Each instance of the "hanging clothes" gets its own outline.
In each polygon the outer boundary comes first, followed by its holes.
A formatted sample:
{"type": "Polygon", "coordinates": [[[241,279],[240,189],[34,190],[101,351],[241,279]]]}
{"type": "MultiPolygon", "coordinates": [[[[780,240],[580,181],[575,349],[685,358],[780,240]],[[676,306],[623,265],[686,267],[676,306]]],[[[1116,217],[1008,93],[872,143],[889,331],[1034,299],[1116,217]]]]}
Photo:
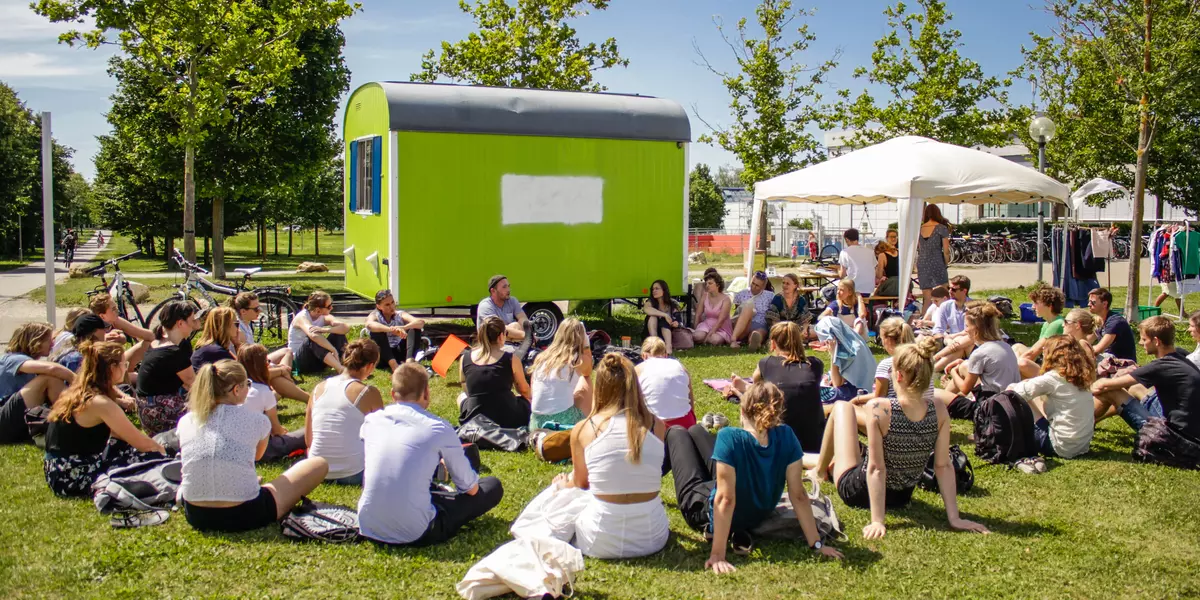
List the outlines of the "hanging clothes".
{"type": "Polygon", "coordinates": [[[1096,258],[1103,258],[1105,259],[1113,257],[1111,230],[1107,229],[1091,229],[1091,242],[1093,254],[1096,258]]]}
{"type": "MultiPolygon", "coordinates": [[[[1079,230],[1073,230],[1068,233],[1064,229],[1056,227],[1051,232],[1051,242],[1053,273],[1053,281],[1055,285],[1062,285],[1062,290],[1066,298],[1066,307],[1087,307],[1088,292],[1101,286],[1095,277],[1095,270],[1091,271],[1091,278],[1077,276],[1084,266],[1084,260],[1075,260],[1080,254],[1077,247],[1071,244],[1072,234],[1078,234],[1079,230]],[[1067,257],[1066,263],[1067,271],[1065,281],[1062,274],[1063,256],[1067,257]]],[[[1090,239],[1090,234],[1085,234],[1085,238],[1090,239]]]]}
{"type": "Polygon", "coordinates": [[[1173,237],[1173,247],[1180,259],[1180,279],[1190,279],[1200,276],[1200,233],[1192,231],[1189,229],[1175,233],[1173,237]]]}

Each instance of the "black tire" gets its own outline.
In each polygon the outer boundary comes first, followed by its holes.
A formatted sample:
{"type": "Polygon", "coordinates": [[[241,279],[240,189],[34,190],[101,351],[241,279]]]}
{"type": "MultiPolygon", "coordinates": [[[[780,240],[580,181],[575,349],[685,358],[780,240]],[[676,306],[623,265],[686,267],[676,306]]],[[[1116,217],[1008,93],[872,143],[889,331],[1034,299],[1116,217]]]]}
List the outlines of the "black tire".
{"type": "Polygon", "coordinates": [[[258,294],[261,310],[258,320],[250,324],[254,335],[254,341],[265,345],[286,343],[286,334],[292,319],[299,310],[298,305],[285,294],[274,292],[263,292],[258,294]]]}
{"type": "Polygon", "coordinates": [[[523,306],[522,310],[533,324],[533,333],[536,342],[548,342],[553,339],[563,318],[561,310],[553,302],[544,302],[542,303],[528,303],[523,306]]]}

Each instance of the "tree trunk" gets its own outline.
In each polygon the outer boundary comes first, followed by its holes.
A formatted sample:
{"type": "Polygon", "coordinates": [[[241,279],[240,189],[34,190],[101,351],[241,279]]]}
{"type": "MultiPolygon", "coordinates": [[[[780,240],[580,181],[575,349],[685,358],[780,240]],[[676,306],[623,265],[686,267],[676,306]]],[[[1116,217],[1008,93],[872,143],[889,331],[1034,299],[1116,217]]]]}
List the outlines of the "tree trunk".
{"type": "MultiPolygon", "coordinates": [[[[1125,304],[1125,314],[1130,323],[1139,320],[1137,308],[1140,304],[1140,273],[1142,232],[1142,220],[1148,164],[1148,155],[1151,135],[1148,93],[1143,92],[1139,105],[1140,121],[1135,180],[1135,184],[1131,233],[1130,263],[1127,286],[1127,296],[1125,304]]],[[[1152,30],[1152,0],[1143,0],[1145,19],[1144,48],[1144,60],[1143,71],[1147,74],[1152,72],[1151,52],[1152,30]]]]}
{"type": "Polygon", "coordinates": [[[174,253],[174,238],[167,236],[164,240],[164,255],[165,261],[169,268],[177,268],[177,265],[173,265],[172,260],[174,253]]]}
{"type": "Polygon", "coordinates": [[[260,218],[259,223],[259,233],[261,244],[260,243],[261,249],[260,260],[265,261],[267,250],[266,227],[265,218],[260,218]]]}
{"type": "Polygon", "coordinates": [[[202,264],[206,265],[211,267],[210,258],[210,247],[209,242],[210,238],[207,235],[203,237],[203,257],[202,264]]]}
{"type": "Polygon", "coordinates": [[[288,229],[288,245],[287,256],[291,257],[293,253],[293,226],[289,224],[288,229]]]}
{"type": "Polygon", "coordinates": [[[278,222],[273,222],[274,253],[274,256],[278,257],[279,253],[278,226],[278,222]]]}
{"type": "Polygon", "coordinates": [[[213,229],[212,233],[213,241],[213,273],[216,278],[223,279],[226,277],[224,258],[223,225],[224,217],[223,202],[223,198],[219,196],[213,199],[212,210],[213,211],[212,218],[213,229]]]}
{"type": "Polygon", "coordinates": [[[314,226],[314,252],[316,256],[320,256],[319,251],[319,226],[314,226]]]}
{"type": "Polygon", "coordinates": [[[185,146],[184,186],[183,240],[184,244],[184,254],[186,259],[191,262],[195,262],[196,256],[195,231],[195,196],[194,173],[195,147],[191,142],[185,146]]]}

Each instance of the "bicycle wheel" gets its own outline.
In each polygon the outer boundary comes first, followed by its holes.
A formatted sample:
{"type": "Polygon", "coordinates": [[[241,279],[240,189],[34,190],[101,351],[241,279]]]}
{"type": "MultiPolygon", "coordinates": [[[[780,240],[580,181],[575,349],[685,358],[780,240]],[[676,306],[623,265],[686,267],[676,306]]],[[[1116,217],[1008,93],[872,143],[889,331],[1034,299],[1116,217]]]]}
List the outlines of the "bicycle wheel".
{"type": "Polygon", "coordinates": [[[185,295],[180,292],[176,292],[159,303],[149,312],[146,318],[147,328],[150,328],[150,324],[154,323],[156,318],[163,306],[170,302],[182,300],[188,302],[193,305],[197,313],[201,310],[200,305],[193,299],[185,295]]]}
{"type": "Polygon", "coordinates": [[[254,341],[265,345],[274,344],[283,344],[286,340],[286,334],[292,320],[300,308],[287,295],[276,292],[258,292],[260,307],[258,320],[250,324],[254,335],[254,341]]]}
{"type": "Polygon", "coordinates": [[[1008,262],[1021,262],[1024,257],[1024,248],[1021,244],[1010,241],[1006,245],[1006,257],[1008,262]]]}

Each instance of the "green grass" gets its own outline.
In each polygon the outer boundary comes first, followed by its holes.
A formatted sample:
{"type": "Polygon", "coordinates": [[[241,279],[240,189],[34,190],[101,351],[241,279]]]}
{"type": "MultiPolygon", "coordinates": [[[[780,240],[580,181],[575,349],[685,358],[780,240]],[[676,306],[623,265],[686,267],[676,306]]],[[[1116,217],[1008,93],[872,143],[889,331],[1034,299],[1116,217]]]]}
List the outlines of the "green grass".
{"type": "MultiPolygon", "coordinates": [[[[1200,594],[1200,521],[1195,518],[1196,499],[1200,497],[1200,474],[1130,462],[1131,431],[1117,418],[1100,425],[1088,456],[1067,461],[1052,458],[1048,475],[1031,476],[975,460],[976,487],[958,501],[964,516],[985,523],[994,533],[984,536],[948,531],[941,499],[934,494],[918,490],[911,506],[888,514],[886,539],[868,542],[860,535],[869,513],[845,507],[827,484],[850,540],[838,545],[848,556],[844,563],[815,560],[800,543],[761,542],[750,558],[733,558],[739,572],[723,579],[702,570],[709,546],[684,524],[675,504],[671,477],[664,479],[662,493],[671,521],[672,536],[663,552],[643,559],[616,561],[586,560],[587,568],[577,579],[579,598],[599,598],[966,597],[995,598],[1070,597],[1185,597],[1200,594]]],[[[344,546],[286,542],[275,527],[235,536],[193,532],[178,512],[163,526],[131,531],[114,530],[89,502],[54,498],[43,481],[40,453],[32,446],[0,447],[0,564],[0,597],[103,597],[249,596],[453,598],[455,584],[472,564],[510,539],[507,528],[523,507],[565,467],[542,464],[531,454],[484,453],[485,474],[498,476],[505,485],[504,502],[449,543],[426,549],[384,549],[368,543],[344,546]]],[[[701,348],[681,354],[697,385],[697,413],[720,412],[736,419],[737,410],[698,380],[750,373],[760,355],[723,348],[701,348]]],[[[454,422],[457,376],[432,381],[434,411],[454,422]]],[[[312,495],[313,499],[355,506],[360,489],[322,485],[312,495]]],[[[632,333],[641,325],[635,317],[619,311],[614,322],[589,318],[589,327],[602,327],[616,335],[632,333]]],[[[280,411],[285,425],[294,429],[303,425],[303,406],[286,400],[280,411]]],[[[974,458],[966,439],[968,423],[954,423],[954,439],[974,458]]],[[[1036,327],[1006,324],[1006,329],[1028,343],[1036,327]]],[[[280,474],[286,464],[260,466],[259,473],[268,478],[280,474]]],[[[386,373],[375,373],[370,381],[387,390],[386,373]]],[[[309,376],[301,384],[310,389],[319,379],[309,376]]]]}
{"type": "Polygon", "coordinates": [[[0,272],[12,270],[22,267],[28,264],[29,260],[19,260],[15,257],[0,257],[0,272]]]}
{"type": "MultiPolygon", "coordinates": [[[[279,237],[279,256],[274,255],[275,242],[274,231],[267,230],[267,255],[265,260],[255,255],[255,232],[241,232],[225,239],[225,264],[229,271],[237,267],[260,266],[267,270],[294,270],[299,263],[306,261],[323,262],[340,269],[341,253],[344,248],[342,231],[320,231],[320,255],[314,254],[314,242],[312,229],[295,233],[293,239],[293,256],[287,257],[287,232],[281,229],[279,237]]],[[[129,272],[165,272],[174,268],[168,268],[165,258],[161,256],[152,257],[140,256],[121,263],[122,269],[129,272]]],[[[132,252],[136,249],[131,240],[123,235],[116,235],[95,263],[132,252]]],[[[202,260],[203,254],[203,239],[197,239],[197,257],[202,260]]],[[[176,247],[182,249],[182,240],[176,239],[176,247]]]]}

